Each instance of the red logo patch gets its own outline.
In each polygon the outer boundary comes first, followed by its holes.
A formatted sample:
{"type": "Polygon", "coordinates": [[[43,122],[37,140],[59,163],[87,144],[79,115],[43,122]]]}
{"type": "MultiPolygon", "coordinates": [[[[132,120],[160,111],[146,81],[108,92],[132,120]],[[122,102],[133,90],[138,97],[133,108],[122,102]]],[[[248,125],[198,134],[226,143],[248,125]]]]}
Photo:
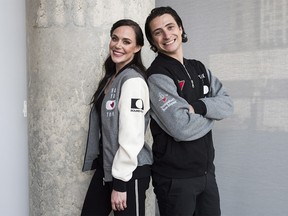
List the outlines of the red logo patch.
{"type": "Polygon", "coordinates": [[[114,101],[111,103],[110,104],[111,108],[115,107],[114,106],[114,101]]]}
{"type": "Polygon", "coordinates": [[[115,100],[108,100],[106,103],[106,109],[109,110],[113,110],[114,109],[116,104],[114,103],[116,103],[115,100]]]}
{"type": "Polygon", "coordinates": [[[161,93],[159,93],[159,101],[162,101],[164,103],[167,101],[167,97],[161,93]]]}
{"type": "Polygon", "coordinates": [[[185,82],[185,80],[184,80],[179,81],[178,79],[178,83],[181,91],[183,90],[185,82]]]}

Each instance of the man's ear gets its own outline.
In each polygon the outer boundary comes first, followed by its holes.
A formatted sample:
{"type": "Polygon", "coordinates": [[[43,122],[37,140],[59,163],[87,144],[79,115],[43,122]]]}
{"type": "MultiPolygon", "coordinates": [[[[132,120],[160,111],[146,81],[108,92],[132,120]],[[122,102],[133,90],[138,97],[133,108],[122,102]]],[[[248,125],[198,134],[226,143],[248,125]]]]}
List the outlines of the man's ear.
{"type": "Polygon", "coordinates": [[[183,27],[181,25],[179,28],[182,33],[183,33],[183,27]]]}

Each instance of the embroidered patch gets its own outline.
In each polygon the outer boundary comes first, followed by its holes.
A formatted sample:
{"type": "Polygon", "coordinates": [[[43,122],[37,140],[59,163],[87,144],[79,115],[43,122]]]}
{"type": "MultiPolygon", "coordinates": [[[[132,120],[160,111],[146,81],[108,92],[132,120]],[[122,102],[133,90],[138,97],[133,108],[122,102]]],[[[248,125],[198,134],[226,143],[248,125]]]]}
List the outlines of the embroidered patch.
{"type": "Polygon", "coordinates": [[[159,93],[159,101],[162,101],[164,104],[167,100],[167,95],[163,95],[162,93],[159,93]]]}
{"type": "Polygon", "coordinates": [[[203,73],[197,76],[201,79],[205,79],[205,74],[203,73]]]}
{"type": "Polygon", "coordinates": [[[113,110],[115,108],[116,104],[115,100],[108,100],[106,103],[106,110],[113,110]]]}
{"type": "Polygon", "coordinates": [[[168,108],[177,103],[177,102],[175,98],[172,98],[168,100],[167,96],[169,95],[164,95],[161,93],[159,93],[159,101],[162,101],[163,103],[164,104],[159,107],[163,110],[161,111],[164,111],[165,112],[168,108]]]}
{"type": "Polygon", "coordinates": [[[116,98],[116,94],[117,90],[116,88],[111,88],[110,95],[110,99],[115,99],[116,98]]]}
{"type": "Polygon", "coordinates": [[[205,96],[209,91],[209,89],[207,85],[204,85],[203,88],[203,92],[205,96]]]}
{"type": "Polygon", "coordinates": [[[131,101],[131,112],[143,112],[144,110],[144,104],[142,99],[136,98],[132,98],[131,101]]]}
{"type": "Polygon", "coordinates": [[[180,80],[182,81],[178,80],[178,83],[181,91],[182,91],[185,83],[185,80],[180,80]]]}

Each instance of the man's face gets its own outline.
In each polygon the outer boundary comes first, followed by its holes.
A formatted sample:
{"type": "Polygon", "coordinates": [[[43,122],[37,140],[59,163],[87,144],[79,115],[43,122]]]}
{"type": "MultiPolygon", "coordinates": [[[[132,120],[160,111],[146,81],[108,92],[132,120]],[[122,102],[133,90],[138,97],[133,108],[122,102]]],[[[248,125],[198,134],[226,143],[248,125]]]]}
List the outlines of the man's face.
{"type": "Polygon", "coordinates": [[[150,23],[150,28],[152,36],[154,46],[156,46],[159,52],[163,53],[172,57],[178,56],[180,51],[182,54],[182,28],[178,26],[174,18],[169,14],[164,14],[162,15],[157,17],[153,19],[150,23]]]}

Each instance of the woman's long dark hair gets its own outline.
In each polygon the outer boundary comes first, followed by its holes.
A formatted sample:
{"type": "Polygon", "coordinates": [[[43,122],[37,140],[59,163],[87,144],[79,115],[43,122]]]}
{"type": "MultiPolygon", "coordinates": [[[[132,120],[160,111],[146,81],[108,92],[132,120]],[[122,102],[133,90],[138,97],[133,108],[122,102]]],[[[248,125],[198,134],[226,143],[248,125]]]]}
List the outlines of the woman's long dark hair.
{"type": "MultiPolygon", "coordinates": [[[[94,106],[96,102],[109,79],[116,73],[116,66],[114,62],[112,60],[111,56],[109,55],[105,61],[104,64],[105,75],[99,83],[98,87],[92,98],[91,102],[94,106]]],[[[137,23],[132,20],[128,19],[122,19],[113,24],[113,25],[110,31],[110,37],[111,37],[115,29],[122,26],[128,26],[132,27],[135,33],[136,37],[136,45],[143,47],[144,43],[144,38],[143,33],[140,27],[137,23]]],[[[128,67],[132,67],[133,68],[138,72],[145,78],[146,78],[146,74],[145,73],[146,69],[142,62],[141,53],[141,49],[136,53],[135,53],[134,57],[131,62],[126,65],[122,70],[128,67]]]]}

